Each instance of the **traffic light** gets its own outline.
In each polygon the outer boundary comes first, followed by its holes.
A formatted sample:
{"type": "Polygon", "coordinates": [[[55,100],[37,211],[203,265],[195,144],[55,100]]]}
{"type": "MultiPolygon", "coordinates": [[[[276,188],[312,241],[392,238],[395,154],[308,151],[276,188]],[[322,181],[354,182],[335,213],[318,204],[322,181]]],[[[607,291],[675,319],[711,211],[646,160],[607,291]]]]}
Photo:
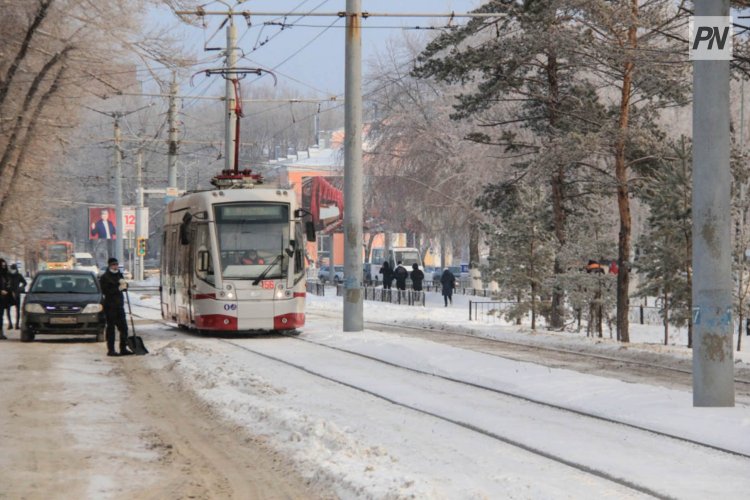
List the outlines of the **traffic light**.
{"type": "Polygon", "coordinates": [[[147,245],[147,239],[140,236],[137,240],[137,255],[140,256],[144,256],[146,255],[147,245]]]}

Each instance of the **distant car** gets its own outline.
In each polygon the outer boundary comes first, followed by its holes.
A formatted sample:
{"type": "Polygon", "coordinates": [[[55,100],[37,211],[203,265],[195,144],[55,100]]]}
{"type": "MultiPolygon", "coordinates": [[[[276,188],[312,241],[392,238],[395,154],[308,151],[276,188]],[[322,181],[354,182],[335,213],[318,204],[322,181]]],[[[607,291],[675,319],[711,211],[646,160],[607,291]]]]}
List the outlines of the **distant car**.
{"type": "Polygon", "coordinates": [[[344,266],[334,266],[334,272],[333,277],[331,277],[330,266],[322,266],[318,274],[318,278],[322,283],[326,283],[332,281],[335,283],[343,282],[344,270],[344,266]]]}
{"type": "Polygon", "coordinates": [[[76,334],[95,335],[97,341],[104,341],[105,318],[102,305],[102,293],[97,279],[91,271],[75,270],[44,270],[38,272],[31,284],[23,302],[21,329],[21,342],[32,342],[38,334],[76,334]]]}
{"type": "Polygon", "coordinates": [[[75,261],[74,265],[74,269],[80,270],[84,270],[92,272],[96,274],[98,270],[95,259],[90,253],[82,252],[75,252],[74,255],[75,261]]]}

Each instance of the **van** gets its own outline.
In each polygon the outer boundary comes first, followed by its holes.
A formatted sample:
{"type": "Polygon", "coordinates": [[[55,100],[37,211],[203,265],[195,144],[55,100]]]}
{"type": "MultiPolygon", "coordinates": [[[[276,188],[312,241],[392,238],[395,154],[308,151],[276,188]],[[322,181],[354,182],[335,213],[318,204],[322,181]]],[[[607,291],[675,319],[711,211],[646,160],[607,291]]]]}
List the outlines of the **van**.
{"type": "MultiPolygon", "coordinates": [[[[412,271],[412,266],[415,262],[420,270],[424,270],[423,264],[419,250],[412,247],[392,247],[387,257],[391,268],[394,270],[399,260],[409,273],[412,271]]],[[[381,266],[386,257],[386,253],[384,248],[373,248],[371,255],[371,264],[370,268],[372,279],[382,281],[382,276],[379,276],[381,266]]]]}
{"type": "Polygon", "coordinates": [[[98,273],[98,267],[96,262],[94,258],[90,253],[84,252],[75,252],[74,255],[75,260],[74,269],[89,271],[93,272],[94,274],[98,273]]]}

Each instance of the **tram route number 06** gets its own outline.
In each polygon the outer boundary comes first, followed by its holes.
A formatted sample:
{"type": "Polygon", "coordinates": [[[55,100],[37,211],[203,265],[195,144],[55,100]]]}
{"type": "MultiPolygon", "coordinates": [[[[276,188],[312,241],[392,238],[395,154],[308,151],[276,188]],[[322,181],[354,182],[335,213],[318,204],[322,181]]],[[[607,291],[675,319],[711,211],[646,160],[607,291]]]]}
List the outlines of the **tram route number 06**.
{"type": "Polygon", "coordinates": [[[236,310],[237,309],[237,305],[235,304],[226,304],[225,303],[224,308],[226,311],[232,310],[236,310]]]}

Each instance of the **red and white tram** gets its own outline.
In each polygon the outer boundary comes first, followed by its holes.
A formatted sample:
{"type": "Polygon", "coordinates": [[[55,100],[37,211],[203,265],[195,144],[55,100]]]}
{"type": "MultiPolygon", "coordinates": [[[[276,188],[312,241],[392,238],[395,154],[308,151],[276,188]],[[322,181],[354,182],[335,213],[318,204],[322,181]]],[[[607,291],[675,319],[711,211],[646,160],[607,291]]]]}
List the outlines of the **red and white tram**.
{"type": "Polygon", "coordinates": [[[218,189],[185,194],[168,204],[163,233],[161,271],[161,306],[163,319],[191,329],[221,332],[280,331],[300,328],[305,323],[305,240],[315,241],[312,223],[304,224],[293,190],[266,187],[259,183],[259,177],[244,171],[239,173],[225,172],[213,180],[218,189]]]}

